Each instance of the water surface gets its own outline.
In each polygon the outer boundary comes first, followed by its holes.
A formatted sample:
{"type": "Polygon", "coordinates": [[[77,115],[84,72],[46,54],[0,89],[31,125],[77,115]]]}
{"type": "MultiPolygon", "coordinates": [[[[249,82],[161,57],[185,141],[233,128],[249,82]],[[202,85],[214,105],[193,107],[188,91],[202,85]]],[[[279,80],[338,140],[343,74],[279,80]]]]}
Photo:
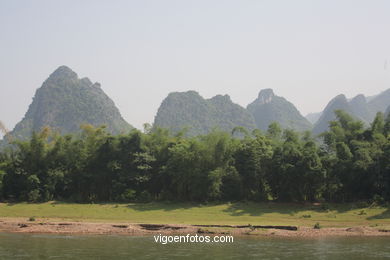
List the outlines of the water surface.
{"type": "Polygon", "coordinates": [[[188,244],[180,243],[163,245],[154,242],[153,236],[136,237],[126,236],[85,236],[21,234],[0,233],[0,259],[124,259],[252,259],[372,259],[390,259],[390,237],[374,237],[330,238],[315,239],[267,238],[247,238],[235,237],[234,243],[226,244],[204,244],[194,243],[188,244]]]}

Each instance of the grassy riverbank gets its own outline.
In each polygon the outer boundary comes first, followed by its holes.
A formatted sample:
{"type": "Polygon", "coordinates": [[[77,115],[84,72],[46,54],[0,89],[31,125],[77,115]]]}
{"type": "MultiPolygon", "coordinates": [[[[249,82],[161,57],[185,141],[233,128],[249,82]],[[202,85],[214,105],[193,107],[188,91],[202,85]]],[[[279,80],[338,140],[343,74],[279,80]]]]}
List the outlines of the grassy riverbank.
{"type": "Polygon", "coordinates": [[[308,205],[269,203],[247,203],[207,204],[203,205],[184,203],[177,203],[111,204],[83,204],[56,202],[48,202],[46,203],[22,203],[10,204],[0,203],[0,218],[27,218],[31,217],[49,219],[56,219],[73,221],[106,222],[150,223],[163,224],[228,224],[277,225],[313,226],[317,221],[324,227],[371,226],[390,226],[390,208],[380,207],[359,207],[353,204],[308,205]]]}

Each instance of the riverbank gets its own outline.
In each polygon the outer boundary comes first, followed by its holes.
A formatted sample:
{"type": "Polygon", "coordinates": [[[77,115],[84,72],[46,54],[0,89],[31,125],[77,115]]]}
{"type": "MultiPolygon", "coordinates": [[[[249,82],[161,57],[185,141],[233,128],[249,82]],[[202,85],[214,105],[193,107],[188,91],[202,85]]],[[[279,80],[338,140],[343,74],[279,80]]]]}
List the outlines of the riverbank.
{"type": "Polygon", "coordinates": [[[325,228],[315,229],[312,227],[299,227],[295,230],[289,230],[277,228],[260,228],[246,227],[240,228],[232,227],[200,227],[195,225],[151,224],[125,223],[107,223],[85,222],[76,222],[38,219],[34,221],[28,221],[16,218],[2,218],[0,221],[0,232],[23,233],[37,233],[78,235],[82,234],[109,235],[122,235],[143,236],[164,234],[167,235],[193,234],[208,235],[222,235],[245,236],[264,236],[316,238],[317,237],[340,236],[390,236],[390,229],[386,229],[375,227],[359,226],[344,228],[325,228]]]}
{"type": "Polygon", "coordinates": [[[0,232],[45,233],[70,234],[103,234],[136,235],[167,234],[224,234],[258,236],[316,237],[329,236],[390,236],[390,209],[373,205],[364,207],[353,204],[304,204],[258,203],[236,203],[214,204],[163,203],[97,204],[81,204],[57,202],[48,202],[46,203],[22,203],[10,204],[0,203],[0,232]],[[289,230],[279,228],[280,226],[295,227],[289,230]],[[313,227],[318,223],[319,230],[313,227]]]}

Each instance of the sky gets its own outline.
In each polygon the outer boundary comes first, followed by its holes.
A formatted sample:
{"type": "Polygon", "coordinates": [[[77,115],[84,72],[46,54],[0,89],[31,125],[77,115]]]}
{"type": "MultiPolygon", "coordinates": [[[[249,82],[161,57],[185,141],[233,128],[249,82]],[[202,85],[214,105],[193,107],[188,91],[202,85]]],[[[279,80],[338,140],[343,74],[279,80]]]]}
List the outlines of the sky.
{"type": "Polygon", "coordinates": [[[390,88],[390,1],[372,0],[267,0],[154,0],[123,1],[73,0],[0,0],[0,119],[10,130],[23,118],[36,90],[59,65],[67,65],[81,77],[88,77],[94,82],[99,82],[108,96],[112,98],[127,122],[140,129],[145,122],[152,123],[162,101],[170,92],[194,90],[206,98],[219,94],[228,94],[234,102],[245,107],[255,99],[261,89],[272,88],[276,95],[282,96],[294,104],[302,114],[321,111],[332,98],[342,93],[350,98],[361,93],[369,97],[390,88]]]}

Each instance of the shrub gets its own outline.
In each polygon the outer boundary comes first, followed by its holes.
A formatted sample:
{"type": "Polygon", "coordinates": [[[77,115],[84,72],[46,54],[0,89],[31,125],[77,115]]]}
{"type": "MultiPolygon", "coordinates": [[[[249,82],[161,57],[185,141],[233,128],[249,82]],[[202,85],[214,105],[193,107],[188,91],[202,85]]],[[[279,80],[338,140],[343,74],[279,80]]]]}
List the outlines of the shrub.
{"type": "Polygon", "coordinates": [[[33,217],[33,216],[29,218],[29,221],[35,221],[36,220],[35,217],[33,217]]]}
{"type": "Polygon", "coordinates": [[[357,202],[356,205],[357,208],[365,208],[370,206],[368,202],[364,201],[359,201],[361,202],[357,202]]]}
{"type": "Polygon", "coordinates": [[[316,229],[320,229],[321,227],[319,223],[317,222],[314,226],[313,228],[316,229]]]}
{"type": "Polygon", "coordinates": [[[367,213],[366,214],[365,210],[361,210],[358,214],[359,215],[366,215],[367,213]]]}
{"type": "Polygon", "coordinates": [[[373,196],[373,203],[376,203],[378,205],[383,205],[385,203],[385,199],[381,196],[376,194],[373,196]]]}
{"type": "Polygon", "coordinates": [[[142,191],[137,198],[137,201],[142,202],[148,202],[152,201],[152,195],[147,191],[142,191]]]}
{"type": "Polygon", "coordinates": [[[28,201],[31,202],[38,202],[40,198],[40,193],[38,189],[33,189],[35,190],[30,191],[27,196],[28,197],[28,201]]]}
{"type": "Polygon", "coordinates": [[[132,189],[127,189],[121,194],[120,199],[122,201],[127,202],[131,202],[135,200],[136,196],[136,191],[132,189]]]}
{"type": "Polygon", "coordinates": [[[328,211],[330,210],[330,205],[327,203],[322,203],[321,206],[321,210],[328,211]]]}

